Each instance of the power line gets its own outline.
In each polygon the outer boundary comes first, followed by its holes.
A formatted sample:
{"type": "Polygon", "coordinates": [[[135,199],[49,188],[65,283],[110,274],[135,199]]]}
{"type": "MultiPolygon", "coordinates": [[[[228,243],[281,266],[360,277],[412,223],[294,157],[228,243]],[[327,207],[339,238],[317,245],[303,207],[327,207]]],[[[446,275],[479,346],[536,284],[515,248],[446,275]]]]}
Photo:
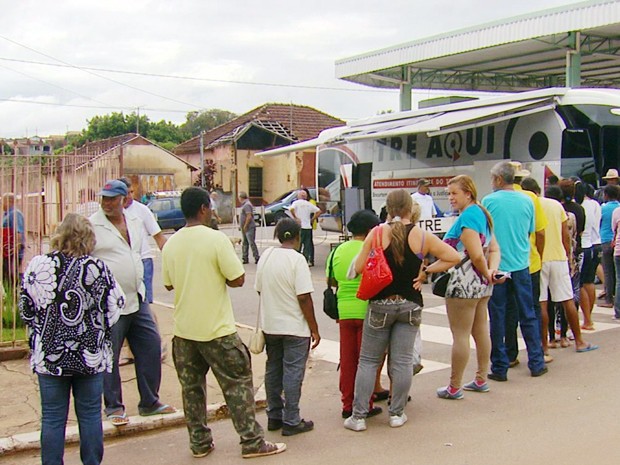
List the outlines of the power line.
{"type": "MultiPolygon", "coordinates": [[[[136,111],[136,107],[116,106],[106,106],[84,105],[37,101],[11,98],[0,98],[0,101],[9,102],[31,104],[54,106],[95,109],[116,110],[136,111]]],[[[153,108],[141,106],[142,109],[149,111],[169,113],[181,113],[186,114],[189,110],[178,110],[157,108],[153,108]]]]}
{"type": "Polygon", "coordinates": [[[346,92],[386,93],[394,92],[391,90],[385,90],[362,88],[346,88],[297,84],[272,83],[219,79],[197,77],[193,76],[173,75],[154,73],[94,67],[77,66],[68,64],[62,64],[2,57],[0,57],[0,60],[39,65],[66,68],[74,68],[83,70],[123,74],[171,79],[209,82],[218,83],[246,85],[304,89],[321,90],[341,91],[346,92]]]}
{"type": "Polygon", "coordinates": [[[168,97],[152,92],[127,84],[108,77],[97,74],[85,68],[80,67],[64,61],[28,46],[20,43],[0,34],[0,38],[38,54],[46,57],[63,64],[64,66],[76,69],[100,78],[117,84],[126,87],[160,98],[184,105],[194,108],[195,105],[168,97]]]}

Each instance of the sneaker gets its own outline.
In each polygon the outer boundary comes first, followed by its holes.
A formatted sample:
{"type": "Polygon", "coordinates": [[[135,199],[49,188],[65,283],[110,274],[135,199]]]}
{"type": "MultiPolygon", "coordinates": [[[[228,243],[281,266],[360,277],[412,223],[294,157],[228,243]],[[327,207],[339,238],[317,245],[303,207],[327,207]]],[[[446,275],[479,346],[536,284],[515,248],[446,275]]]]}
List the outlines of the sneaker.
{"type": "MultiPolygon", "coordinates": [[[[381,407],[372,407],[374,408],[370,409],[367,415],[367,418],[373,417],[378,415],[382,413],[383,411],[381,407]]],[[[343,408],[342,413],[342,419],[346,419],[352,416],[352,410],[344,410],[343,408]]]]}
{"type": "Polygon", "coordinates": [[[404,412],[400,415],[390,415],[389,422],[390,427],[395,428],[403,426],[407,421],[408,419],[405,413],[404,412]]]}
{"type": "Polygon", "coordinates": [[[366,424],[365,418],[359,418],[351,416],[344,421],[344,427],[347,429],[358,432],[363,431],[367,429],[366,424]]]}
{"type": "Polygon", "coordinates": [[[313,421],[307,420],[302,419],[299,424],[293,426],[285,424],[282,425],[282,436],[290,436],[311,431],[314,427],[313,421]]]}
{"type": "Polygon", "coordinates": [[[437,389],[437,397],[445,399],[458,400],[463,399],[464,395],[461,389],[456,390],[456,392],[451,393],[451,386],[447,386],[437,389]]]}
{"type": "Polygon", "coordinates": [[[242,453],[242,458],[253,458],[266,456],[278,454],[286,450],[286,443],[273,443],[265,440],[258,450],[252,452],[248,452],[242,453]]]}
{"type": "Polygon", "coordinates": [[[210,454],[214,449],[214,444],[211,444],[205,451],[199,452],[192,451],[192,454],[194,458],[201,458],[206,456],[210,454]]]}
{"type": "Polygon", "coordinates": [[[465,384],[462,388],[467,391],[479,392],[486,393],[484,392],[489,392],[490,389],[487,382],[485,382],[481,385],[480,385],[475,381],[477,380],[474,380],[469,383],[465,384]]]}
{"type": "Polygon", "coordinates": [[[276,419],[268,418],[268,431],[275,431],[281,429],[283,425],[283,423],[281,419],[276,419]]]}

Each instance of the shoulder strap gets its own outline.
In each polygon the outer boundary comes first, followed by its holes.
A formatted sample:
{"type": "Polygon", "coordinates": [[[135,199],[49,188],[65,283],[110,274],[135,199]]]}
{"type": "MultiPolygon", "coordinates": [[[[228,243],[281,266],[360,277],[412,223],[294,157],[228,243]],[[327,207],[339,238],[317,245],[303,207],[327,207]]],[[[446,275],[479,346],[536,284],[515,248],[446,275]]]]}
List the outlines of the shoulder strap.
{"type": "Polygon", "coordinates": [[[333,272],[333,261],[334,255],[337,249],[341,244],[339,244],[331,253],[329,262],[328,271],[328,287],[331,288],[331,282],[330,284],[331,278],[333,278],[334,277],[333,272]]]}

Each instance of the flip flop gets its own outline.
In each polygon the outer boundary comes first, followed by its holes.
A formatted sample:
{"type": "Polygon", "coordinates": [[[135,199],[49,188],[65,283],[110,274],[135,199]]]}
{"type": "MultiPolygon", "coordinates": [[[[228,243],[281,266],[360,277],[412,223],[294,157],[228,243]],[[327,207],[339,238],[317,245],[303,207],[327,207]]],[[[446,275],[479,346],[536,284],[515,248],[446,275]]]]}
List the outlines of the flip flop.
{"type": "Polygon", "coordinates": [[[161,405],[155,409],[150,411],[144,411],[138,412],[142,416],[149,416],[163,414],[170,414],[178,412],[175,408],[167,404],[163,404],[161,405]]]}
{"type": "Polygon", "coordinates": [[[595,344],[588,343],[588,345],[587,346],[580,349],[577,349],[576,352],[580,353],[587,352],[595,350],[596,350],[600,347],[597,345],[593,345],[595,344]]]}
{"type": "Polygon", "coordinates": [[[129,418],[125,413],[121,414],[116,414],[108,415],[107,418],[111,423],[112,425],[117,427],[126,425],[130,422],[129,418]]]}
{"type": "Polygon", "coordinates": [[[593,324],[591,325],[582,325],[581,328],[583,330],[590,331],[594,331],[595,329],[594,325],[593,324]]]}

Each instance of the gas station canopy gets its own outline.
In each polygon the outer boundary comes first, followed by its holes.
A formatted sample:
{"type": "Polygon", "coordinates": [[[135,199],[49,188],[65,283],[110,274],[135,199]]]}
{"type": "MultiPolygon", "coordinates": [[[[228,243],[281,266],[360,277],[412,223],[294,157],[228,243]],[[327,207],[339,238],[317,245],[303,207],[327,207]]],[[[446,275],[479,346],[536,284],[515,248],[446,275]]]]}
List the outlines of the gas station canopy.
{"type": "Polygon", "coordinates": [[[376,88],[401,88],[401,109],[407,109],[411,89],[444,89],[490,91],[519,91],[558,86],[616,87],[620,86],[620,0],[592,0],[542,11],[398,45],[336,61],[336,77],[376,88]]]}

